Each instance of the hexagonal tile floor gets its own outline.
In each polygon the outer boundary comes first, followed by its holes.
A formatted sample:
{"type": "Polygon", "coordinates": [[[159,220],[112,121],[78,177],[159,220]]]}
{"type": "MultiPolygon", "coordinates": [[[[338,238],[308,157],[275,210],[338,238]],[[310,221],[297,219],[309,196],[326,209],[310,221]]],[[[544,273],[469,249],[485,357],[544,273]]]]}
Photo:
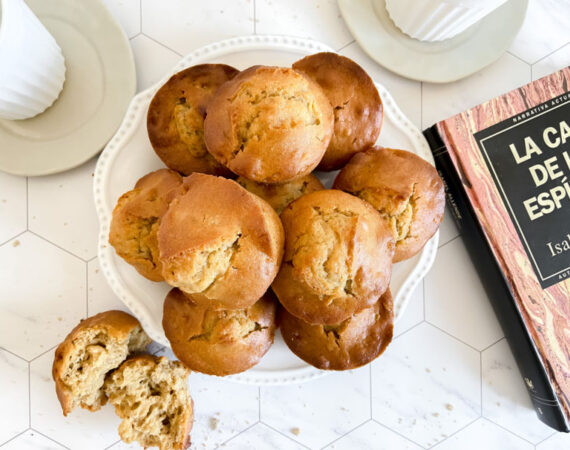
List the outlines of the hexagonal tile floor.
{"type": "MultiPolygon", "coordinates": [[[[510,351],[459,238],[459,233],[448,211],[440,233],[440,250],[433,270],[417,288],[387,352],[371,366],[344,373],[332,374],[305,384],[280,387],[244,386],[213,377],[191,374],[190,385],[195,404],[196,421],[192,435],[192,449],[358,449],[415,450],[424,449],[555,450],[570,449],[570,436],[556,433],[537,420],[510,351]]],[[[109,405],[96,414],[76,410],[66,418],[62,416],[50,375],[54,348],[81,318],[112,308],[125,309],[106,284],[96,257],[97,223],[91,194],[94,160],[61,175],[26,179],[0,173],[0,417],[0,450],[55,449],[134,449],[139,447],[120,442],[116,431],[119,421],[109,405]]],[[[456,83],[437,85],[406,80],[378,66],[357,45],[342,20],[336,1],[216,0],[189,3],[181,0],[103,0],[125,31],[131,43],[136,61],[139,91],[153,84],[184,54],[204,44],[231,36],[256,33],[287,34],[321,40],[362,65],[372,76],[388,88],[406,115],[419,127],[427,127],[435,121],[567,65],[570,61],[569,2],[554,0],[531,0],[525,25],[507,53],[482,71],[456,83]]],[[[173,358],[172,352],[154,344],[152,351],[173,358]]]]}

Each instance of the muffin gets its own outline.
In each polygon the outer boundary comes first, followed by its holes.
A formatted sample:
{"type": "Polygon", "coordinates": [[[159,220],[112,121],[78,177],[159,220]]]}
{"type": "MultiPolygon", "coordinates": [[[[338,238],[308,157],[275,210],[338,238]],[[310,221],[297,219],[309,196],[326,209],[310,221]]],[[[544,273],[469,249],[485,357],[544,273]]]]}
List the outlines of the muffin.
{"type": "Polygon", "coordinates": [[[129,443],[136,441],[144,448],[156,447],[160,450],[186,450],[190,445],[190,432],[193,425],[193,402],[188,389],[188,380],[189,370],[178,361],[170,361],[166,358],[146,354],[133,357],[123,362],[117,370],[110,374],[105,383],[105,391],[118,416],[123,419],[119,426],[119,435],[124,442],[129,443]]]}
{"type": "Polygon", "coordinates": [[[175,74],[158,90],[150,104],[147,116],[147,128],[150,141],[154,150],[166,166],[185,175],[197,172],[229,176],[230,172],[217,162],[207,151],[204,141],[204,131],[203,126],[206,108],[210,100],[220,85],[233,78],[239,71],[229,66],[222,64],[204,64],[191,67],[175,74]]]}
{"type": "Polygon", "coordinates": [[[350,59],[335,53],[325,52],[307,56],[293,64],[293,68],[306,74],[319,84],[332,105],[334,113],[334,132],[324,156],[317,169],[327,171],[339,169],[347,163],[354,154],[374,144],[378,138],[382,123],[383,115],[383,109],[381,99],[373,81],[369,76],[360,66],[350,59]]]}
{"type": "Polygon", "coordinates": [[[134,189],[122,195],[119,199],[114,209],[110,226],[109,241],[119,256],[134,267],[140,274],[152,281],[162,281],[162,268],[158,256],[157,232],[160,219],[166,211],[175,191],[182,183],[182,178],[177,172],[166,169],[161,169],[146,175],[137,181],[134,189]]]}
{"type": "Polygon", "coordinates": [[[337,324],[363,309],[373,305],[386,290],[390,281],[394,242],[391,232],[377,211],[364,201],[338,190],[324,190],[308,194],[294,201],[282,212],[281,217],[285,232],[285,250],[283,264],[272,286],[282,305],[293,315],[311,324],[337,324]]]}
{"type": "Polygon", "coordinates": [[[114,310],[101,313],[83,320],[70,332],[62,343],[56,348],[52,371],[52,375],[55,382],[56,392],[65,416],[78,406],[93,411],[99,410],[106,402],[107,398],[104,392],[104,381],[107,373],[115,369],[132,353],[144,350],[151,342],[150,338],[145,333],[137,319],[122,311],[114,310]]]}
{"type": "Polygon", "coordinates": [[[354,156],[338,175],[334,183],[334,188],[351,193],[366,201],[378,210],[392,231],[396,244],[394,263],[410,258],[418,253],[437,230],[443,218],[445,203],[443,183],[436,170],[431,164],[411,152],[377,147],[373,147],[354,156]]]}
{"type": "Polygon", "coordinates": [[[290,68],[255,66],[242,72],[219,89],[209,104],[204,125],[205,141],[209,152],[221,163],[237,174],[251,180],[262,183],[284,183],[308,174],[318,165],[328,145],[333,129],[333,114],[331,105],[318,84],[302,74],[290,68]]]}
{"type": "Polygon", "coordinates": [[[242,186],[250,192],[260,197],[269,203],[279,215],[289,203],[306,194],[325,189],[323,185],[316,176],[310,174],[284,184],[266,184],[254,182],[243,177],[239,177],[235,180],[242,186]]]}
{"type": "Polygon", "coordinates": [[[337,325],[309,324],[292,315],[282,308],[279,313],[279,319],[282,336],[285,342],[292,352],[308,363],[320,369],[329,370],[349,370],[368,364],[380,355],[392,340],[393,330],[393,302],[389,288],[374,305],[355,314],[337,325]]]}
{"type": "Polygon", "coordinates": [[[275,329],[275,321],[276,303],[272,294],[268,292],[259,300],[247,308],[236,310],[214,310],[192,303],[192,296],[185,296],[179,289],[171,289],[164,302],[163,327],[174,353],[186,366],[192,370],[208,374],[222,376],[242,372],[257,364],[273,344],[275,329]]]}
{"type": "Polygon", "coordinates": [[[284,234],[279,217],[267,202],[250,193],[234,181],[215,176],[195,173],[185,179],[178,195],[171,203],[166,213],[161,219],[158,234],[158,244],[163,277],[168,284],[205,301],[212,300],[212,304],[230,309],[246,308],[254,303],[266,292],[278,271],[282,259],[284,234]]]}

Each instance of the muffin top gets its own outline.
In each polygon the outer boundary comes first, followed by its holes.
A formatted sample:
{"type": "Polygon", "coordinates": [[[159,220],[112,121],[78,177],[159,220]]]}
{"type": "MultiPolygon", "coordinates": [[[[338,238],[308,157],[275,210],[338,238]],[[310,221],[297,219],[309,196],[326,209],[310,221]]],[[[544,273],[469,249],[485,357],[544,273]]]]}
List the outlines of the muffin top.
{"type": "Polygon", "coordinates": [[[158,243],[164,278],[167,283],[188,293],[216,301],[215,304],[231,309],[243,308],[251,305],[265,293],[277,273],[283,254],[283,229],[279,218],[270,205],[260,198],[250,193],[234,181],[209,175],[195,173],[185,179],[177,197],[173,200],[161,221],[158,232],[158,243]]]}
{"type": "Polygon", "coordinates": [[[360,66],[350,59],[335,53],[325,52],[307,56],[293,64],[293,68],[306,74],[319,84],[332,105],[334,113],[334,132],[325,154],[318,167],[321,170],[331,170],[340,169],[356,153],[365,149],[376,142],[382,125],[383,113],[382,102],[374,82],[360,66]]]}
{"type": "Polygon", "coordinates": [[[204,141],[203,123],[207,105],[218,87],[235,76],[239,71],[232,67],[222,64],[204,64],[191,67],[175,74],[158,90],[150,104],[147,117],[147,128],[150,141],[155,151],[166,166],[185,175],[198,172],[229,176],[230,172],[217,162],[207,151],[204,141]]]}
{"type": "Polygon", "coordinates": [[[337,190],[324,190],[308,194],[291,203],[281,214],[285,235],[285,251],[283,264],[272,286],[282,305],[292,314],[309,323],[336,324],[374,303],[387,289],[390,281],[394,242],[390,231],[378,213],[369,205],[356,197],[337,190]]]}
{"type": "Polygon", "coordinates": [[[166,335],[176,356],[190,369],[204,373],[221,376],[241,372],[255,365],[270,348],[274,340],[276,303],[273,295],[269,292],[252,305],[244,309],[232,310],[215,310],[193,303],[191,295],[185,296],[179,289],[171,289],[164,302],[163,327],[166,335]]]}
{"type": "Polygon", "coordinates": [[[338,175],[333,187],[353,194],[368,202],[378,210],[392,231],[396,242],[394,262],[407,259],[418,253],[437,230],[443,218],[445,203],[443,184],[435,168],[420,157],[408,151],[376,147],[372,147],[354,156],[338,175]]]}
{"type": "Polygon", "coordinates": [[[109,242],[115,249],[118,255],[134,267],[143,276],[153,281],[163,281],[162,268],[158,256],[157,232],[160,219],[166,211],[170,202],[174,196],[176,190],[182,183],[182,178],[177,172],[167,169],[161,169],[146,175],[137,181],[133,190],[127,192],[120,197],[114,209],[109,234],[109,242]]]}
{"type": "Polygon", "coordinates": [[[309,193],[325,189],[323,185],[317,177],[312,174],[310,174],[283,184],[266,184],[254,182],[243,177],[239,177],[235,180],[242,186],[250,192],[260,197],[269,203],[279,215],[289,203],[302,196],[309,193]]]}
{"type": "Polygon", "coordinates": [[[372,361],[381,354],[392,340],[393,330],[393,301],[389,288],[374,305],[363,310],[336,325],[309,324],[292,315],[282,308],[279,313],[279,321],[282,335],[286,344],[295,354],[308,363],[320,369],[331,370],[348,370],[362,366],[372,361]]]}
{"type": "Polygon", "coordinates": [[[333,131],[333,115],[330,103],[317,84],[304,75],[289,68],[254,66],[244,71],[220,88],[208,106],[204,129],[207,148],[216,159],[235,173],[251,180],[264,183],[283,183],[308,174],[318,165],[325,151],[333,131]]]}

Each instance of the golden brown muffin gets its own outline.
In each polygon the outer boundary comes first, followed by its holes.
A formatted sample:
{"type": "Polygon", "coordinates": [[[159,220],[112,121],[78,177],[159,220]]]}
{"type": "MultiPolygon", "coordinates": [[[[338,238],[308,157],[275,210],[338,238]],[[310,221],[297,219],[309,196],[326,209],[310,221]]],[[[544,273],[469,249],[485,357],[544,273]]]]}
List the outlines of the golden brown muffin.
{"type": "Polygon", "coordinates": [[[122,311],[114,310],[101,313],[81,321],[67,336],[56,350],[52,370],[52,375],[55,382],[57,396],[65,416],[77,406],[93,411],[100,409],[107,401],[103,388],[105,377],[109,371],[117,368],[131,353],[144,350],[151,342],[150,338],[146,335],[137,319],[122,311]]]}
{"type": "Polygon", "coordinates": [[[333,130],[333,118],[332,107],[320,87],[306,76],[289,68],[254,66],[244,71],[220,88],[208,106],[204,126],[205,140],[208,150],[216,159],[235,173],[248,179],[263,183],[284,183],[308,174],[318,165],[327,147],[333,130]]]}
{"type": "Polygon", "coordinates": [[[238,177],[236,181],[247,190],[267,201],[275,210],[279,214],[290,203],[303,195],[325,189],[323,185],[317,177],[312,174],[310,174],[284,184],[266,184],[254,182],[243,177],[238,177]]]}
{"type": "Polygon", "coordinates": [[[279,312],[279,321],[282,335],[285,342],[292,352],[308,363],[320,369],[329,370],[349,370],[368,364],[380,355],[392,340],[393,330],[393,302],[389,288],[384,294],[374,305],[355,314],[337,325],[309,324],[289,313],[282,307],[279,312]]]}
{"type": "Polygon", "coordinates": [[[293,68],[306,74],[319,84],[332,105],[334,113],[334,132],[324,156],[318,167],[319,170],[332,170],[339,169],[346,164],[354,154],[365,149],[376,142],[381,128],[383,116],[383,109],[382,102],[374,82],[360,66],[350,59],[335,53],[325,52],[307,56],[293,64],[293,68]]]}
{"type": "Polygon", "coordinates": [[[203,126],[206,108],[208,103],[219,86],[234,77],[239,71],[229,66],[222,64],[201,64],[189,68],[175,74],[158,90],[150,104],[147,116],[147,128],[150,141],[156,153],[166,166],[183,174],[188,175],[194,172],[200,172],[221,175],[230,175],[230,172],[217,162],[207,151],[204,141],[204,133],[203,126]]]}
{"type": "Polygon", "coordinates": [[[134,189],[122,195],[115,206],[110,227],[109,242],[115,249],[118,255],[134,267],[143,276],[153,281],[162,281],[162,269],[158,256],[157,232],[160,219],[166,211],[175,191],[182,183],[182,178],[177,172],[167,169],[161,169],[146,175],[137,181],[134,189]]]}
{"type": "Polygon", "coordinates": [[[364,201],[338,190],[323,190],[303,196],[291,203],[281,215],[285,233],[285,252],[282,266],[272,286],[282,305],[292,314],[308,323],[319,324],[337,324],[376,302],[388,287],[390,281],[394,242],[392,234],[376,210],[364,201]]]}
{"type": "Polygon", "coordinates": [[[223,376],[244,371],[257,364],[274,343],[276,302],[270,291],[248,308],[236,310],[215,310],[192,303],[192,296],[185,296],[179,289],[171,289],[164,302],[163,325],[166,336],[169,340],[174,354],[191,370],[213,375],[223,376]]]}
{"type": "Polygon", "coordinates": [[[398,262],[409,258],[418,253],[437,230],[443,218],[445,203],[443,184],[435,168],[426,161],[411,152],[377,147],[373,147],[356,155],[352,159],[338,175],[333,187],[353,194],[368,202],[378,210],[392,231],[396,242],[394,262],[398,262]]]}
{"type": "Polygon", "coordinates": [[[190,445],[190,433],[193,423],[193,403],[188,388],[188,380],[189,370],[178,361],[170,361],[166,358],[149,355],[139,355],[131,358],[122,363],[120,367],[109,376],[105,383],[105,391],[111,404],[114,405],[116,414],[123,419],[119,426],[119,435],[124,442],[129,443],[136,441],[144,448],[157,447],[161,450],[186,450],[190,445]]]}
{"type": "Polygon", "coordinates": [[[164,278],[167,283],[197,297],[214,300],[213,304],[230,309],[246,308],[256,302],[268,289],[278,270],[282,259],[284,234],[279,217],[267,202],[250,193],[234,181],[214,176],[195,173],[185,179],[179,195],[172,201],[168,210],[161,220],[158,232],[158,243],[164,278]]]}

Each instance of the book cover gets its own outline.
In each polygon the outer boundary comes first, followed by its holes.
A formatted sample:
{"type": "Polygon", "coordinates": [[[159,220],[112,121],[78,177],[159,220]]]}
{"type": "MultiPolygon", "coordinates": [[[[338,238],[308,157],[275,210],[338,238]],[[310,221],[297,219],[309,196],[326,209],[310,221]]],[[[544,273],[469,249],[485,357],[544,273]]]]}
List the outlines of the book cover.
{"type": "Polygon", "coordinates": [[[570,407],[570,66],[557,72],[500,96],[438,123],[424,132],[432,149],[438,170],[445,182],[448,203],[462,232],[468,250],[502,325],[540,419],[557,430],[569,431],[570,407]]]}

